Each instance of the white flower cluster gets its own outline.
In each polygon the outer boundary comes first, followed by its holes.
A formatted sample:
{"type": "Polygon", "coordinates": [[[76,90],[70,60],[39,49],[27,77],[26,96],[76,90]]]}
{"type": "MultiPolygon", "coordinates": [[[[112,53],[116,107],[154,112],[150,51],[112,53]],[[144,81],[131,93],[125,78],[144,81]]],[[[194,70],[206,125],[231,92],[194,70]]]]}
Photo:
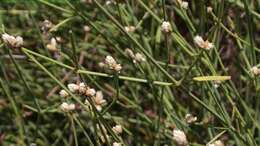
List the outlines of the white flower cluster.
{"type": "Polygon", "coordinates": [[[114,141],[113,146],[122,146],[122,144],[117,142],[115,142],[114,141]]]}
{"type": "Polygon", "coordinates": [[[42,23],[41,29],[43,32],[47,32],[49,30],[54,26],[52,22],[48,20],[44,20],[42,23]]]}
{"type": "MultiPolygon", "coordinates": [[[[82,82],[78,84],[71,83],[67,85],[68,88],[70,92],[74,93],[78,93],[82,95],[84,95],[88,97],[93,99],[95,107],[96,107],[98,111],[101,111],[104,104],[106,104],[106,100],[103,97],[103,93],[101,91],[97,91],[93,88],[91,88],[84,83],[82,82]]],[[[61,90],[59,93],[61,97],[66,98],[69,96],[68,92],[64,91],[66,90],[61,90]]],[[[87,99],[85,100],[85,104],[86,104],[90,105],[87,99]]],[[[63,110],[66,105],[66,104],[62,107],[60,108],[64,111],[66,110],[63,110]]]]}
{"type": "MultiPolygon", "coordinates": [[[[103,94],[102,91],[97,91],[95,95],[90,97],[93,99],[94,103],[95,106],[98,111],[101,111],[103,106],[108,102],[103,98],[103,94]]],[[[85,99],[85,104],[90,106],[90,104],[88,100],[89,99],[85,99]]]]}
{"type": "Polygon", "coordinates": [[[202,37],[197,35],[197,36],[194,37],[194,41],[196,45],[197,45],[201,48],[206,49],[204,50],[209,50],[213,48],[214,47],[213,43],[209,42],[208,40],[204,41],[202,37]]]}
{"type": "Polygon", "coordinates": [[[2,33],[2,39],[4,42],[5,43],[11,47],[17,48],[22,46],[23,44],[23,38],[20,36],[15,36],[17,37],[7,34],[8,33],[4,33],[3,35],[2,33]]]}
{"type": "Polygon", "coordinates": [[[260,74],[260,69],[256,66],[255,66],[251,68],[251,71],[255,76],[259,76],[260,74]]]}
{"type": "Polygon", "coordinates": [[[189,113],[185,115],[185,119],[188,124],[189,124],[193,123],[197,121],[197,117],[192,115],[193,114],[189,114],[189,113]]]}
{"type": "Polygon", "coordinates": [[[224,143],[220,140],[216,140],[216,141],[208,145],[209,146],[224,146],[224,143]]]}
{"type": "Polygon", "coordinates": [[[113,133],[120,134],[124,131],[123,130],[121,125],[114,125],[116,126],[112,127],[112,130],[115,132],[113,133]]]}
{"type": "Polygon", "coordinates": [[[167,33],[171,32],[172,30],[170,22],[166,21],[163,21],[161,27],[162,32],[167,33]]]}
{"type": "Polygon", "coordinates": [[[75,110],[75,106],[76,108],[75,104],[71,103],[64,102],[60,105],[60,109],[64,112],[67,112],[75,110]]]}
{"type": "Polygon", "coordinates": [[[147,61],[146,60],[146,58],[140,53],[138,53],[134,54],[132,50],[128,48],[126,49],[125,50],[126,55],[132,59],[133,59],[134,64],[135,63],[139,62],[139,63],[147,61]]]}
{"type": "Polygon", "coordinates": [[[187,1],[177,0],[178,4],[184,9],[188,9],[188,7],[189,3],[187,1]]]}
{"type": "Polygon", "coordinates": [[[125,26],[124,28],[126,32],[130,33],[135,32],[136,28],[135,26],[125,26]]]}
{"type": "Polygon", "coordinates": [[[115,59],[111,56],[106,56],[104,63],[102,62],[99,63],[99,66],[102,67],[106,67],[119,73],[120,73],[120,72],[122,68],[121,64],[118,64],[115,59]]]}
{"type": "Polygon", "coordinates": [[[187,146],[188,145],[188,141],[185,134],[182,130],[174,129],[173,132],[173,140],[180,146],[187,146]]]}

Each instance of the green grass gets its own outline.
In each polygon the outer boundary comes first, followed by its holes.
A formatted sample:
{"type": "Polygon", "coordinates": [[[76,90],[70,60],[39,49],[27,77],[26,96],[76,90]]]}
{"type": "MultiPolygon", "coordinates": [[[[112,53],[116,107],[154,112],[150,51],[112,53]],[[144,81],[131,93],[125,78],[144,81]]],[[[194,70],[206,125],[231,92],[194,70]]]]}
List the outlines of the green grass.
{"type": "Polygon", "coordinates": [[[55,145],[110,145],[114,142],[119,142],[124,145],[177,145],[174,141],[172,132],[174,128],[184,130],[190,146],[198,146],[207,145],[217,140],[221,140],[226,145],[249,146],[260,146],[260,81],[259,76],[253,75],[250,69],[254,66],[260,67],[260,3],[256,0],[189,0],[189,5],[187,10],[181,7],[173,0],[116,0],[114,4],[106,5],[106,0],[94,0],[90,3],[68,0],[61,1],[51,0],[22,1],[16,0],[8,1],[2,0],[0,7],[0,34],[6,33],[16,36],[21,35],[25,41],[22,48],[13,48],[1,41],[0,48],[0,145],[29,145],[35,142],[38,146],[55,145]],[[85,82],[91,87],[102,91],[107,102],[102,111],[97,110],[94,102],[91,98],[73,93],[67,88],[67,84],[85,82]],[[111,55],[123,67],[120,73],[98,66],[104,60],[107,55],[111,55]],[[215,47],[208,51],[197,46],[192,39],[198,34],[213,43],[215,47]],[[136,63],[123,52],[129,47],[134,53],[140,53],[146,58],[146,62],[136,63]],[[54,52],[49,50],[47,45],[52,37],[61,37],[62,41],[58,43],[58,51],[54,52]],[[64,101],[76,104],[76,110],[69,112],[62,112],[60,106],[64,101]],[[172,32],[166,34],[161,31],[161,25],[164,20],[171,22],[172,32]],[[48,31],[44,33],[41,29],[43,20],[50,20],[55,25],[48,31]],[[185,121],[185,116],[188,112],[198,117],[195,123],[189,124],[185,121]],[[123,133],[118,136],[111,128],[117,124],[123,125],[123,133]],[[69,99],[60,98],[59,91],[63,89],[69,93],[69,99]],[[135,26],[135,32],[127,32],[124,26],[135,26]],[[90,32],[85,32],[83,28],[87,24],[90,28],[90,32]],[[207,12],[208,5],[213,8],[213,12],[207,12]],[[91,105],[84,104],[86,97],[91,105]],[[216,81],[221,81],[217,88],[216,81]]]}

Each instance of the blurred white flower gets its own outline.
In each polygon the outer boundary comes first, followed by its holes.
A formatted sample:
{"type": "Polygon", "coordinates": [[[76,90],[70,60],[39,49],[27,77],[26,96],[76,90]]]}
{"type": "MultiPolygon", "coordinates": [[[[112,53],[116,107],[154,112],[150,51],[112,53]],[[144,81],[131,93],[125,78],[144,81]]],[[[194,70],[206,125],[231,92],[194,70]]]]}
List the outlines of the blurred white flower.
{"type": "Polygon", "coordinates": [[[210,6],[207,7],[207,12],[210,13],[213,11],[213,8],[210,6]]]}
{"type": "Polygon", "coordinates": [[[168,33],[172,31],[171,25],[170,22],[166,21],[163,21],[162,26],[161,24],[161,29],[164,33],[168,33]]]}
{"type": "Polygon", "coordinates": [[[75,110],[75,104],[68,104],[67,102],[63,102],[60,106],[60,109],[64,112],[68,112],[74,110],[75,110]]]}
{"type": "Polygon", "coordinates": [[[133,59],[134,64],[135,63],[138,62],[142,62],[146,61],[145,57],[140,53],[138,53],[134,54],[132,50],[128,48],[126,49],[125,50],[126,55],[132,59],[133,59]]]}
{"type": "Polygon", "coordinates": [[[115,142],[114,141],[113,146],[122,146],[122,144],[117,142],[115,142]]]}
{"type": "Polygon", "coordinates": [[[194,41],[196,44],[197,45],[201,48],[206,49],[204,50],[209,50],[213,48],[215,46],[213,44],[208,41],[209,40],[204,41],[202,37],[197,35],[197,36],[194,37],[194,41]]]}
{"type": "Polygon", "coordinates": [[[52,22],[48,20],[44,20],[42,23],[42,25],[41,30],[45,32],[52,28],[53,27],[53,23],[52,22]]]}
{"type": "Polygon", "coordinates": [[[173,138],[176,143],[181,146],[187,146],[188,145],[188,141],[185,134],[182,130],[174,129],[173,132],[173,138]]]}
{"type": "Polygon", "coordinates": [[[106,103],[106,101],[103,97],[103,95],[102,91],[97,91],[96,94],[97,95],[92,98],[94,98],[94,102],[95,106],[99,112],[100,111],[102,110],[102,106],[106,103]]]}
{"type": "Polygon", "coordinates": [[[77,84],[69,83],[71,84],[67,84],[69,85],[67,86],[69,90],[73,93],[77,92],[79,90],[79,86],[77,84]]]}
{"type": "Polygon", "coordinates": [[[117,134],[121,134],[123,131],[122,126],[120,125],[114,125],[116,126],[112,127],[112,130],[117,134]]]}
{"type": "MultiPolygon", "coordinates": [[[[106,64],[108,68],[115,71],[119,73],[120,72],[122,68],[121,64],[118,64],[112,56],[106,56],[105,61],[105,66],[106,64]]],[[[100,63],[99,65],[101,65],[100,63]]]]}
{"type": "Polygon", "coordinates": [[[193,114],[189,114],[189,113],[185,115],[185,119],[188,124],[189,124],[193,123],[197,121],[197,117],[192,115],[193,114]]]}
{"type": "Polygon", "coordinates": [[[95,96],[96,92],[97,91],[93,88],[91,88],[87,87],[85,94],[85,95],[90,97],[95,96]]]}
{"type": "Polygon", "coordinates": [[[145,62],[146,60],[146,58],[140,53],[136,53],[135,56],[135,60],[138,62],[145,62]]]}
{"type": "Polygon", "coordinates": [[[136,26],[125,26],[124,28],[126,32],[130,33],[134,32],[136,28],[134,27],[136,26]]]}
{"type": "Polygon", "coordinates": [[[84,31],[87,32],[89,32],[91,30],[89,26],[87,25],[84,26],[84,31]]]}
{"type": "Polygon", "coordinates": [[[17,48],[22,46],[23,44],[23,38],[19,36],[15,36],[17,37],[7,34],[8,33],[4,33],[3,35],[2,33],[2,38],[4,42],[5,43],[10,46],[13,47],[17,48]]]}
{"type": "Polygon", "coordinates": [[[86,92],[86,84],[82,82],[79,84],[79,93],[83,94],[84,93],[86,92]]]}
{"type": "Polygon", "coordinates": [[[65,90],[61,90],[59,93],[62,98],[65,98],[69,96],[69,95],[65,90]]]}
{"type": "Polygon", "coordinates": [[[224,143],[220,140],[218,140],[208,145],[209,146],[224,146],[224,143]]]}
{"type": "Polygon", "coordinates": [[[55,38],[51,38],[50,44],[49,42],[46,47],[47,47],[47,49],[51,50],[49,51],[53,51],[53,52],[58,50],[57,47],[57,43],[55,38]]]}
{"type": "Polygon", "coordinates": [[[180,4],[183,9],[188,9],[188,7],[189,3],[186,1],[182,1],[181,4],[180,4]]]}
{"type": "Polygon", "coordinates": [[[255,66],[251,68],[251,71],[254,75],[259,76],[260,74],[260,69],[256,66],[255,66]]]}

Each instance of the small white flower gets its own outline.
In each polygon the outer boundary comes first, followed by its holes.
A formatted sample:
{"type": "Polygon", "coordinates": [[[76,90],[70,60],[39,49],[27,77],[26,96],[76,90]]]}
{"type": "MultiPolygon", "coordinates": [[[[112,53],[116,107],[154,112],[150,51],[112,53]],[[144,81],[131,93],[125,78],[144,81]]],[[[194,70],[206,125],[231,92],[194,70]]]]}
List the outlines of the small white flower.
{"type": "Polygon", "coordinates": [[[105,4],[108,5],[112,4],[116,4],[117,3],[113,0],[107,0],[105,4]]]}
{"type": "Polygon", "coordinates": [[[106,64],[110,66],[112,66],[116,64],[117,64],[115,60],[112,56],[106,56],[105,61],[106,64]]]}
{"type": "Polygon", "coordinates": [[[209,146],[224,146],[224,143],[220,140],[218,140],[208,145],[209,146]]]}
{"type": "Polygon", "coordinates": [[[140,53],[136,53],[135,56],[135,60],[138,62],[145,62],[146,60],[144,56],[140,53]]]}
{"type": "Polygon", "coordinates": [[[55,38],[51,38],[51,40],[49,44],[47,44],[46,48],[47,46],[47,50],[48,49],[51,51],[57,51],[58,50],[57,47],[57,43],[55,38]]]}
{"type": "Polygon", "coordinates": [[[112,130],[117,134],[121,134],[123,131],[122,126],[121,125],[117,125],[113,127],[112,126],[112,130]]]}
{"type": "Polygon", "coordinates": [[[63,102],[60,106],[61,110],[64,112],[68,112],[74,110],[75,110],[75,104],[68,104],[67,102],[63,102]]]}
{"type": "Polygon", "coordinates": [[[173,132],[173,138],[176,143],[181,146],[187,146],[188,145],[188,141],[184,132],[180,130],[176,129],[174,129],[173,132]]]}
{"type": "Polygon", "coordinates": [[[90,30],[90,27],[87,25],[84,26],[84,31],[87,32],[91,31],[90,30]]]}
{"type": "Polygon", "coordinates": [[[117,63],[113,57],[111,56],[106,56],[105,60],[105,64],[109,67],[109,69],[113,70],[117,72],[121,72],[119,71],[123,68],[122,67],[119,63],[118,65],[117,63]]]}
{"type": "Polygon", "coordinates": [[[46,31],[45,32],[52,28],[53,26],[52,22],[48,20],[44,20],[42,24],[42,28],[41,26],[42,31],[46,31]]]}
{"type": "Polygon", "coordinates": [[[117,142],[115,142],[114,141],[113,146],[122,146],[122,144],[117,142]]]}
{"type": "Polygon", "coordinates": [[[70,83],[72,84],[68,84],[68,89],[73,93],[77,92],[79,90],[79,86],[76,84],[70,83]]]}
{"type": "Polygon", "coordinates": [[[61,90],[59,93],[62,98],[65,98],[69,96],[69,95],[65,90],[61,90]]]}
{"type": "Polygon", "coordinates": [[[161,24],[161,29],[164,33],[168,33],[172,31],[171,25],[170,22],[166,21],[163,21],[162,26],[161,24]]]}
{"type": "Polygon", "coordinates": [[[256,66],[255,66],[251,68],[251,71],[254,75],[259,76],[260,74],[260,69],[256,66]]]}
{"type": "Polygon", "coordinates": [[[183,9],[188,9],[188,7],[189,3],[186,1],[182,1],[181,4],[180,4],[183,9]]]}
{"type": "Polygon", "coordinates": [[[202,37],[197,35],[197,36],[194,37],[194,41],[196,44],[197,45],[201,48],[206,49],[204,50],[209,50],[213,48],[215,46],[213,44],[208,41],[209,40],[204,41],[202,37]]]}
{"type": "Polygon", "coordinates": [[[126,49],[125,50],[126,55],[132,58],[135,58],[135,56],[132,50],[128,48],[126,49]]]}
{"type": "Polygon", "coordinates": [[[6,43],[7,45],[11,45],[9,46],[13,47],[17,48],[22,46],[23,44],[23,38],[19,36],[15,37],[6,33],[4,34],[2,34],[2,38],[5,44],[6,43]]]}
{"type": "Polygon", "coordinates": [[[82,82],[79,84],[79,93],[83,94],[84,93],[86,92],[86,84],[82,82]]]}
{"type": "Polygon", "coordinates": [[[210,13],[213,11],[213,8],[209,6],[207,8],[207,12],[210,13]]]}
{"type": "Polygon", "coordinates": [[[96,94],[96,96],[94,96],[94,102],[95,106],[99,112],[100,111],[102,110],[102,106],[106,103],[106,101],[103,97],[103,95],[102,91],[97,91],[96,94]]]}
{"type": "Polygon", "coordinates": [[[97,91],[93,88],[87,88],[85,94],[87,96],[91,96],[89,97],[95,96],[96,92],[97,91]]]}
{"type": "Polygon", "coordinates": [[[136,26],[125,26],[124,29],[125,27],[125,31],[130,33],[134,32],[136,28],[134,27],[136,26]]]}
{"type": "Polygon", "coordinates": [[[188,124],[193,123],[197,121],[197,117],[192,115],[188,113],[188,114],[185,115],[185,119],[188,124]]]}

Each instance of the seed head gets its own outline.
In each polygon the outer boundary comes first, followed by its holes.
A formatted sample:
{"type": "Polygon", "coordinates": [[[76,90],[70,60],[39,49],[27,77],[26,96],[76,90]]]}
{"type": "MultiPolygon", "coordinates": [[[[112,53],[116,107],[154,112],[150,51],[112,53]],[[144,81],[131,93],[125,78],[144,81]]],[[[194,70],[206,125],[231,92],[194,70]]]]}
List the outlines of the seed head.
{"type": "Polygon", "coordinates": [[[79,93],[83,94],[84,93],[86,92],[86,84],[82,82],[79,84],[79,93]]]}
{"type": "Polygon", "coordinates": [[[176,143],[180,146],[187,146],[188,144],[188,143],[185,133],[183,131],[176,129],[174,129],[173,132],[173,138],[176,143]]]}

